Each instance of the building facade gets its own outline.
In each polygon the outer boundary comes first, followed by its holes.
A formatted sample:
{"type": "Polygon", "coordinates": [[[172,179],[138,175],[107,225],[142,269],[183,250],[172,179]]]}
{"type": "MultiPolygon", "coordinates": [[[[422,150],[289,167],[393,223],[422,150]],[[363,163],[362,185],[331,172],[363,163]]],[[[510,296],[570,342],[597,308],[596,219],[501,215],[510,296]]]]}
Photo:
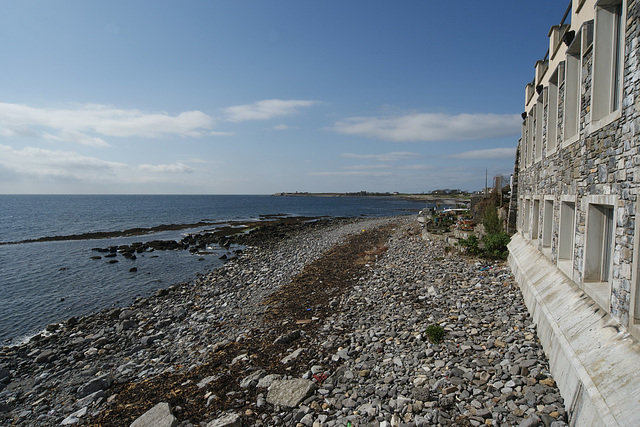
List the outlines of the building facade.
{"type": "MultiPolygon", "coordinates": [[[[560,387],[568,407],[576,412],[594,409],[604,414],[599,421],[607,425],[640,425],[640,380],[635,373],[630,377],[635,380],[633,404],[639,409],[617,408],[607,390],[616,386],[598,382],[599,369],[612,369],[618,361],[595,352],[591,347],[598,345],[618,349],[621,358],[639,364],[630,370],[640,371],[637,343],[640,333],[640,220],[636,221],[636,212],[640,212],[640,26],[640,0],[572,0],[563,19],[549,30],[549,51],[535,66],[535,79],[526,86],[522,133],[516,161],[517,177],[517,231],[510,246],[512,267],[530,308],[539,325],[550,329],[542,340],[548,353],[560,352],[555,369],[561,373],[570,370],[568,384],[560,387]],[[583,399],[575,394],[592,394],[583,399]]],[[[614,377],[614,381],[629,381],[614,377]]]]}

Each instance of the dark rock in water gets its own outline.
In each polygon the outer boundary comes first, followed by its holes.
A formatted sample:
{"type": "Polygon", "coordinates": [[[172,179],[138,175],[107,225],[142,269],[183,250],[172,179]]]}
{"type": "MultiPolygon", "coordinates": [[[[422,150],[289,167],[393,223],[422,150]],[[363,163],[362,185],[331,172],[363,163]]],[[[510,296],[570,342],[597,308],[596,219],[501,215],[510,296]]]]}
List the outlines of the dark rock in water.
{"type": "Polygon", "coordinates": [[[67,271],[68,269],[68,267],[63,267],[59,268],[59,271],[67,271]]]}
{"type": "Polygon", "coordinates": [[[91,257],[90,258],[90,259],[97,260],[102,259],[102,257],[100,256],[93,256],[91,257]]]}
{"type": "Polygon", "coordinates": [[[72,327],[78,324],[79,323],[79,319],[76,317],[71,317],[66,321],[67,326],[72,327]]]}
{"type": "MultiPolygon", "coordinates": [[[[50,332],[57,331],[55,330],[59,329],[59,324],[53,323],[52,324],[48,324],[45,329],[50,332]]],[[[64,298],[61,299],[64,300],[64,298]]]]}
{"type": "Polygon", "coordinates": [[[227,260],[227,258],[228,258],[226,254],[224,254],[218,258],[221,260],[227,260]]]}
{"type": "Polygon", "coordinates": [[[104,256],[106,258],[112,258],[117,256],[118,255],[114,252],[112,253],[110,253],[104,256]]]}
{"type": "Polygon", "coordinates": [[[111,264],[117,263],[120,261],[116,260],[109,260],[108,263],[111,264]]]}
{"type": "Polygon", "coordinates": [[[131,268],[130,268],[129,272],[137,272],[137,268],[135,267],[131,268]]]}

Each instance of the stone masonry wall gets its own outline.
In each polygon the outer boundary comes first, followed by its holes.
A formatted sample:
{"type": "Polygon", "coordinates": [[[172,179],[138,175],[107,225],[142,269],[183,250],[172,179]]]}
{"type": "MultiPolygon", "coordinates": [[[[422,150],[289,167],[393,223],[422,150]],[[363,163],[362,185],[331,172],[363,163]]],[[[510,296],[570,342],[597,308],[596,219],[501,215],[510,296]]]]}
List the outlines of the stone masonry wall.
{"type": "MultiPolygon", "coordinates": [[[[530,199],[533,210],[533,199],[540,200],[538,236],[532,236],[538,249],[542,251],[543,218],[545,197],[553,199],[553,221],[551,251],[545,252],[553,263],[557,263],[561,196],[575,196],[576,214],[573,253],[573,281],[583,288],[583,279],[588,201],[590,196],[598,195],[615,196],[614,216],[615,220],[615,245],[611,275],[610,314],[624,325],[628,325],[630,317],[630,300],[634,285],[632,278],[637,197],[640,187],[640,0],[629,0],[627,4],[627,12],[624,55],[624,88],[620,118],[598,129],[591,129],[591,92],[594,48],[590,48],[583,52],[579,129],[579,140],[565,147],[563,139],[565,108],[565,85],[563,77],[558,81],[558,125],[556,150],[548,155],[546,148],[546,130],[541,141],[536,141],[533,133],[533,154],[538,143],[543,144],[542,157],[539,161],[533,155],[533,164],[525,167],[524,152],[520,157],[520,168],[518,176],[518,225],[521,230],[524,216],[525,199],[530,199]]],[[[549,107],[545,103],[544,107],[545,117],[549,107]]],[[[536,216],[531,212],[529,216],[531,222],[536,216]]],[[[533,230],[532,223],[523,229],[533,230]]]]}

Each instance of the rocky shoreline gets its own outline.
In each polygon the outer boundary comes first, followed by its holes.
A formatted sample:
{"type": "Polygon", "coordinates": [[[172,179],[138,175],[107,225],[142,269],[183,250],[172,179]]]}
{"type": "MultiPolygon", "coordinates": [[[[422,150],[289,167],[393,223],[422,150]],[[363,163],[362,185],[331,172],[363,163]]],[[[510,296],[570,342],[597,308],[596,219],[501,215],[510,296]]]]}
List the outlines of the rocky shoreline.
{"type": "Polygon", "coordinates": [[[561,426],[567,422],[563,401],[548,371],[548,364],[515,282],[504,264],[480,262],[446,252],[442,243],[422,241],[414,216],[325,221],[266,227],[238,238],[234,243],[248,245],[236,259],[188,284],[172,286],[122,309],[116,308],[48,327],[48,333],[34,337],[28,344],[0,349],[0,426],[84,425],[189,426],[291,425],[310,426],[490,425],[561,426]],[[431,325],[439,325],[446,333],[441,343],[430,343],[426,333],[431,325]]]}

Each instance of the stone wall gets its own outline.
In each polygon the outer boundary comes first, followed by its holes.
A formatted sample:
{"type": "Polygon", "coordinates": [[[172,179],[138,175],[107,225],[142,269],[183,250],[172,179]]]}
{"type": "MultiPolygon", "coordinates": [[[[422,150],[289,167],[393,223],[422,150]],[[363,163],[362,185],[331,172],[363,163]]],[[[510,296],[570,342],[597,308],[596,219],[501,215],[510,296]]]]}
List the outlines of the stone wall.
{"type": "MultiPolygon", "coordinates": [[[[569,197],[575,197],[576,213],[573,246],[573,257],[570,276],[577,285],[584,289],[585,249],[589,203],[595,200],[593,196],[606,196],[608,201],[613,201],[615,227],[613,256],[610,278],[611,291],[605,308],[616,321],[629,326],[631,299],[635,284],[632,277],[634,266],[634,248],[637,195],[640,191],[640,31],[640,3],[636,0],[625,2],[627,11],[625,36],[623,97],[619,117],[598,129],[594,129],[591,116],[594,48],[590,47],[582,52],[582,72],[580,98],[579,139],[567,145],[563,138],[565,110],[565,92],[566,82],[562,79],[558,81],[558,138],[555,151],[547,154],[546,145],[547,131],[543,132],[541,141],[536,141],[535,122],[531,128],[533,132],[532,164],[526,164],[526,149],[522,150],[518,174],[518,227],[522,234],[554,264],[558,261],[558,246],[561,202],[569,197]],[[551,248],[543,252],[542,241],[545,197],[554,201],[551,248]],[[533,224],[523,227],[525,199],[531,200],[530,205],[533,209],[533,200],[540,200],[538,236],[530,236],[533,224]],[[542,159],[538,160],[535,155],[537,144],[542,144],[542,159]]],[[[534,117],[542,121],[546,129],[549,97],[545,97],[544,117],[534,117]]],[[[535,215],[531,212],[528,220],[533,221],[535,215]]]]}

